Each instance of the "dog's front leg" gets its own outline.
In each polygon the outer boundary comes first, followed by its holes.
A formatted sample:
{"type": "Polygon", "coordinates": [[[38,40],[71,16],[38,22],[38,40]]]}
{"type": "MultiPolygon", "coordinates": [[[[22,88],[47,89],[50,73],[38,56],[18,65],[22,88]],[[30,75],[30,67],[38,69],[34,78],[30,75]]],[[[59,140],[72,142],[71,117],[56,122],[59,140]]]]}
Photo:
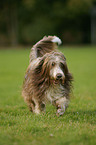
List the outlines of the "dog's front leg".
{"type": "Polygon", "coordinates": [[[57,112],[56,115],[59,116],[63,115],[67,107],[68,107],[69,101],[66,97],[63,97],[59,99],[56,101],[57,112]]]}
{"type": "Polygon", "coordinates": [[[59,116],[63,115],[65,111],[66,108],[64,104],[62,105],[58,105],[58,107],[56,115],[59,116]]]}

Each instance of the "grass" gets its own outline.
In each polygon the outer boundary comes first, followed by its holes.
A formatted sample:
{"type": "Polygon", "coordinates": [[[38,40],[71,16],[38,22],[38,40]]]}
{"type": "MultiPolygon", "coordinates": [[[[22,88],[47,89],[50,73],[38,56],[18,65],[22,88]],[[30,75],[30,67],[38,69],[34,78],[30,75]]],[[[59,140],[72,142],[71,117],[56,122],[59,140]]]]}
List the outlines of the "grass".
{"type": "Polygon", "coordinates": [[[73,92],[74,96],[72,98],[68,109],[62,117],[57,117],[55,114],[56,111],[54,107],[50,105],[47,105],[46,114],[42,114],[38,116],[31,113],[28,109],[21,96],[21,89],[25,71],[28,65],[29,60],[29,56],[30,50],[28,49],[24,50],[22,49],[18,50],[14,49],[6,50],[0,50],[0,119],[0,145],[35,145],[52,145],[92,145],[96,145],[96,47],[87,46],[89,47],[81,47],[71,48],[73,47],[59,48],[65,54],[70,71],[73,73],[74,79],[74,87],[73,92]]]}

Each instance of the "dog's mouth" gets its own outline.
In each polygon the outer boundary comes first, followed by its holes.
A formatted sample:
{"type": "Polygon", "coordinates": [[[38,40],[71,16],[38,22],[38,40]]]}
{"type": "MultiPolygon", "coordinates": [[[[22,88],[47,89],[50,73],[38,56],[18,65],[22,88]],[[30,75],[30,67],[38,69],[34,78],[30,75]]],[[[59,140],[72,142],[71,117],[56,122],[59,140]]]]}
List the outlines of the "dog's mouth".
{"type": "Polygon", "coordinates": [[[64,80],[60,79],[55,79],[57,80],[52,79],[51,82],[51,83],[55,85],[58,84],[64,84],[64,80]]]}

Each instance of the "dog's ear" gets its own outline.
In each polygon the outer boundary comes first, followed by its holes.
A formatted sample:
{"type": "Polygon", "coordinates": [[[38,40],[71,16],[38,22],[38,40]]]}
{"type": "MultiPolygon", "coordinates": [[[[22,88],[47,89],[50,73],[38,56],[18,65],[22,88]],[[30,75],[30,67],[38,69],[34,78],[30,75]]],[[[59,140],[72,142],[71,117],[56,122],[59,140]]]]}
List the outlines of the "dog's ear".
{"type": "Polygon", "coordinates": [[[40,58],[39,62],[33,72],[33,73],[32,77],[33,76],[32,80],[34,81],[32,81],[35,91],[36,89],[36,93],[39,98],[43,98],[42,97],[49,84],[49,81],[47,73],[46,65],[44,64],[45,62],[46,57],[44,56],[40,58]]]}
{"type": "Polygon", "coordinates": [[[73,80],[73,75],[69,72],[68,67],[67,67],[65,75],[65,79],[64,86],[68,91],[69,92],[70,92],[73,80]]]}
{"type": "Polygon", "coordinates": [[[35,69],[35,71],[37,74],[41,73],[43,64],[44,64],[45,57],[42,57],[39,62],[35,69]]]}
{"type": "Polygon", "coordinates": [[[68,79],[71,83],[73,80],[73,76],[69,71],[68,69],[67,76],[68,79]]]}
{"type": "Polygon", "coordinates": [[[71,81],[73,78],[73,77],[68,68],[67,64],[65,64],[65,75],[67,78],[67,79],[71,81]]]}
{"type": "Polygon", "coordinates": [[[62,63],[62,68],[65,75],[65,79],[64,84],[70,86],[72,81],[73,81],[73,77],[69,70],[66,62],[63,64],[62,63]]]}

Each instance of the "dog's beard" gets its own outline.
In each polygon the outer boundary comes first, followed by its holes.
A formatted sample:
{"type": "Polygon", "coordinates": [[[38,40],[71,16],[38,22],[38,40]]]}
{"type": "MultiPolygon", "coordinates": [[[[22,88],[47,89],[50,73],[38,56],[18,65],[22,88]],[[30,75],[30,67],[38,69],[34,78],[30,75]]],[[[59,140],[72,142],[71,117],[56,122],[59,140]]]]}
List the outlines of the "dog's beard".
{"type": "Polygon", "coordinates": [[[50,83],[55,85],[59,84],[58,85],[60,84],[63,85],[64,83],[64,79],[52,79],[51,78],[50,83]]]}

